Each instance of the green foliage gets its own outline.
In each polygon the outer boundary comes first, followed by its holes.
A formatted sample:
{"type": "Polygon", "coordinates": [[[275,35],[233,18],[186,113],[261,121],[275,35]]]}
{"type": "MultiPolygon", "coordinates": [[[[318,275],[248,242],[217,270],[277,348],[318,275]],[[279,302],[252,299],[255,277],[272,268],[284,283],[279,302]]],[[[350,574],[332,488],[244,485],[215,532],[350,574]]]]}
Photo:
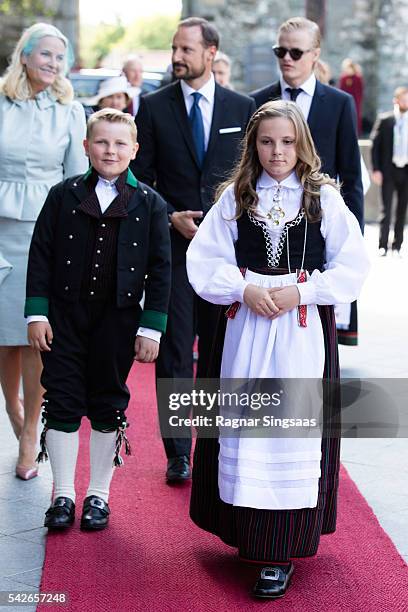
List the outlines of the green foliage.
{"type": "Polygon", "coordinates": [[[41,0],[0,0],[0,14],[7,15],[11,14],[15,15],[33,17],[43,16],[50,17],[54,16],[55,12],[50,8],[41,0]]]}
{"type": "Polygon", "coordinates": [[[138,49],[169,49],[180,15],[155,15],[155,16],[138,19],[125,28],[119,20],[116,25],[102,24],[95,26],[82,26],[81,31],[80,52],[82,65],[88,68],[95,67],[113,48],[117,48],[126,53],[138,49]]]}
{"type": "Polygon", "coordinates": [[[124,37],[120,44],[120,48],[126,48],[130,50],[133,48],[146,49],[169,49],[175,31],[180,18],[178,14],[174,15],[157,15],[140,19],[136,21],[128,28],[124,37]]]}
{"type": "Polygon", "coordinates": [[[91,28],[87,26],[86,31],[81,31],[81,57],[84,64],[88,67],[93,67],[108,54],[117,42],[122,39],[125,33],[125,29],[120,21],[115,24],[109,24],[103,23],[91,28]]]}

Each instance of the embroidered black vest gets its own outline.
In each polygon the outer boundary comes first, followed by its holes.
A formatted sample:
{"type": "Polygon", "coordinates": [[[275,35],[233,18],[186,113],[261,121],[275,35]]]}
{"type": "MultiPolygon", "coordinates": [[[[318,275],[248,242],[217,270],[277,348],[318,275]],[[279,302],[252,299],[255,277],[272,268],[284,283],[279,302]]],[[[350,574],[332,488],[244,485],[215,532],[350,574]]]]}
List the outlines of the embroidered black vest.
{"type": "MultiPolygon", "coordinates": [[[[240,268],[248,268],[253,270],[269,268],[277,268],[288,269],[288,235],[289,239],[289,258],[290,268],[292,272],[302,267],[302,263],[306,225],[306,218],[302,210],[293,221],[286,223],[278,244],[273,246],[270,237],[266,224],[258,220],[250,213],[246,212],[237,220],[238,238],[235,247],[237,263],[240,268]]],[[[322,270],[325,259],[325,243],[320,231],[321,220],[313,223],[307,222],[307,229],[304,263],[303,268],[310,272],[316,269],[322,270]]]]}

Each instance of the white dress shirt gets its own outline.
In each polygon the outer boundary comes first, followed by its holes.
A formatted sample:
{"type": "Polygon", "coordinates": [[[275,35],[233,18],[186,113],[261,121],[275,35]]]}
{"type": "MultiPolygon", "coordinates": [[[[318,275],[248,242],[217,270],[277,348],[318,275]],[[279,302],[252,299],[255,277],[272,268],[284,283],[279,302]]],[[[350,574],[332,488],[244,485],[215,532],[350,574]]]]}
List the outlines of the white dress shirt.
{"type": "MultiPolygon", "coordinates": [[[[316,78],[314,74],[310,74],[312,75],[303,83],[297,87],[303,90],[297,95],[296,103],[301,110],[306,120],[308,119],[313,97],[315,91],[316,85],[316,78]]],[[[285,82],[281,75],[280,82],[282,99],[290,101],[290,92],[286,91],[286,88],[292,88],[289,84],[285,82]]]]}
{"type": "Polygon", "coordinates": [[[401,113],[397,104],[395,107],[394,111],[395,119],[393,138],[393,156],[392,160],[393,164],[400,168],[402,168],[408,165],[408,112],[401,113]]]}
{"type": "Polygon", "coordinates": [[[136,86],[134,87],[130,87],[128,92],[131,99],[132,105],[132,113],[134,117],[135,117],[139,109],[140,104],[141,92],[142,91],[141,87],[136,86]]]}
{"type": "Polygon", "coordinates": [[[199,101],[199,106],[202,114],[204,129],[205,150],[208,148],[213,114],[215,93],[215,81],[212,73],[210,78],[199,90],[195,90],[182,80],[180,82],[188,116],[195,100],[194,99],[192,94],[198,91],[202,96],[199,101]]]}
{"type": "Polygon", "coordinates": [[[99,176],[99,179],[97,184],[95,190],[99,203],[102,214],[104,214],[106,210],[119,193],[116,187],[116,182],[119,177],[109,180],[99,176]]]}
{"type": "MultiPolygon", "coordinates": [[[[119,193],[116,186],[117,177],[112,180],[108,180],[99,176],[99,179],[95,189],[96,194],[98,199],[102,214],[106,211],[109,206],[119,193]]],[[[150,328],[139,327],[137,334],[138,336],[147,337],[157,342],[160,342],[161,336],[161,332],[150,328]]],[[[34,322],[48,322],[48,318],[42,315],[32,315],[27,317],[27,324],[34,322]]]]}

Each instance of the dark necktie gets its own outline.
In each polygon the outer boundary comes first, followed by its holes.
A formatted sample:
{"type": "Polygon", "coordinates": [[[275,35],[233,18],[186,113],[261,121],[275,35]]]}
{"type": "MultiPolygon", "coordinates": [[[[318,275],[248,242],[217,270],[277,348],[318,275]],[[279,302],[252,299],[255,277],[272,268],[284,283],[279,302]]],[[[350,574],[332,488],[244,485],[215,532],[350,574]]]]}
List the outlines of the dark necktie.
{"type": "Polygon", "coordinates": [[[202,96],[199,92],[195,92],[192,94],[194,101],[189,114],[189,119],[191,123],[193,138],[195,145],[196,151],[200,166],[202,166],[205,154],[205,149],[204,128],[202,115],[201,110],[199,106],[199,101],[202,96]]]}
{"type": "Polygon", "coordinates": [[[288,92],[289,92],[291,101],[296,102],[296,100],[299,94],[303,91],[302,88],[290,88],[288,87],[284,90],[288,92]]]}

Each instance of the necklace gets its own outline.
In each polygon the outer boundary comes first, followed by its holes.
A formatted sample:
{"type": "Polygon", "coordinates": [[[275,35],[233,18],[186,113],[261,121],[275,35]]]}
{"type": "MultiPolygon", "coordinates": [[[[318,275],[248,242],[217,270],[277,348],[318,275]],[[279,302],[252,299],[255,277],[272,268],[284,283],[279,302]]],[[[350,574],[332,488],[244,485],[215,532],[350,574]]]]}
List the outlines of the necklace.
{"type": "Polygon", "coordinates": [[[276,191],[272,199],[273,203],[271,208],[266,215],[268,219],[272,220],[273,224],[277,226],[280,224],[281,219],[285,216],[285,212],[281,205],[282,202],[281,185],[278,183],[276,191]]]}

